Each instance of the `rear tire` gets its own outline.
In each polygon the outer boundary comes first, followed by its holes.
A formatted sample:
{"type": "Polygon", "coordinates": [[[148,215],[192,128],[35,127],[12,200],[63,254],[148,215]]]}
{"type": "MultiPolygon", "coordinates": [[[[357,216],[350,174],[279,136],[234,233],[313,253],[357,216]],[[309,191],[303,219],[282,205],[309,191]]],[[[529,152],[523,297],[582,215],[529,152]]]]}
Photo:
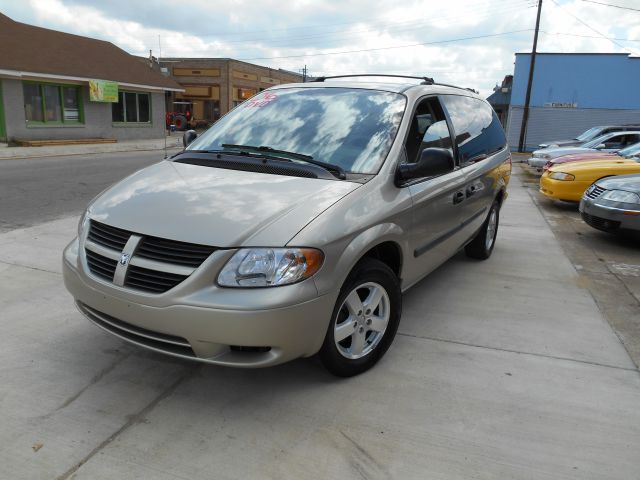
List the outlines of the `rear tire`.
{"type": "Polygon", "coordinates": [[[498,230],[500,204],[496,199],[491,207],[488,215],[480,230],[469,244],[465,245],[465,252],[468,257],[483,260],[488,259],[493,251],[498,230]]]}
{"type": "Polygon", "coordinates": [[[401,316],[401,292],[399,279],[387,265],[377,259],[365,258],[353,269],[340,291],[319,357],[327,370],[335,376],[348,377],[362,373],[372,367],[385,353],[395,337],[401,316]]]}

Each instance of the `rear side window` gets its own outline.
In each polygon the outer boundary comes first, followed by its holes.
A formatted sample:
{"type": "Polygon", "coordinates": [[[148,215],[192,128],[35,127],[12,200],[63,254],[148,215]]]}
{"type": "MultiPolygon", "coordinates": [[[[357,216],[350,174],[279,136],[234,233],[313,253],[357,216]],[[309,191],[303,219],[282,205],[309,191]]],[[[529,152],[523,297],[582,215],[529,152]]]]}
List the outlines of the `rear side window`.
{"type": "Polygon", "coordinates": [[[489,104],[481,100],[471,97],[452,95],[445,95],[441,98],[450,117],[453,127],[461,164],[477,161],[502,149],[506,146],[506,139],[500,123],[495,113],[489,104]]]}

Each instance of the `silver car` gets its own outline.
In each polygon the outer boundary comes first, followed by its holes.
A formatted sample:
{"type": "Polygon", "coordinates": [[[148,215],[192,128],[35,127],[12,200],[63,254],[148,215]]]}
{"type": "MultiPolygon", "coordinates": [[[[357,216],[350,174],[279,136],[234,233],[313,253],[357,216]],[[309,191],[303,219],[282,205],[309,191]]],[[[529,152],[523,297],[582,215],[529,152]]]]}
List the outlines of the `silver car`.
{"type": "Polygon", "coordinates": [[[640,174],[633,174],[608,177],[598,180],[586,190],[579,207],[583,220],[589,225],[596,229],[611,233],[616,233],[622,231],[635,231],[640,232],[640,174]]]}
{"type": "MultiPolygon", "coordinates": [[[[317,354],[330,372],[343,377],[358,374],[373,366],[388,349],[396,333],[401,315],[402,293],[462,248],[471,258],[488,259],[493,249],[511,168],[511,156],[499,121],[488,103],[467,89],[439,85],[425,77],[420,84],[412,79],[394,78],[391,83],[367,83],[332,79],[270,88],[238,106],[176,156],[144,169],[119,182],[93,200],[79,222],[78,235],[63,252],[64,280],[80,311],[97,326],[131,343],[178,357],[234,367],[263,367],[317,354]]],[[[195,137],[194,131],[184,135],[187,143],[195,137]]]]}
{"type": "Polygon", "coordinates": [[[640,142],[640,131],[626,131],[622,132],[611,132],[598,137],[579,146],[546,148],[534,151],[532,155],[527,161],[530,166],[541,170],[547,162],[556,158],[567,155],[598,152],[603,152],[614,153],[636,143],[640,142]]]}
{"type": "Polygon", "coordinates": [[[540,149],[550,148],[565,147],[578,146],[595,138],[611,132],[619,132],[623,131],[640,130],[640,125],[629,124],[625,125],[619,125],[597,126],[590,128],[576,137],[571,139],[556,140],[538,145],[540,149]]]}

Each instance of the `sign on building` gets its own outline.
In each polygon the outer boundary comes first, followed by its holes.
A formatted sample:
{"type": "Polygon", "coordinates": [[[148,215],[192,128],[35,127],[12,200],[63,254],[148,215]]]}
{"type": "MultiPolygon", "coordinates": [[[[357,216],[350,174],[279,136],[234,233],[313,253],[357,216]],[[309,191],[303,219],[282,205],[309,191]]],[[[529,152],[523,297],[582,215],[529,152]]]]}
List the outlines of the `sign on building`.
{"type": "Polygon", "coordinates": [[[105,102],[118,103],[118,83],[116,82],[101,80],[90,80],[89,83],[90,97],[90,101],[99,102],[105,102]]]}
{"type": "Polygon", "coordinates": [[[546,102],[545,104],[544,102],[544,107],[559,108],[578,108],[578,104],[575,102],[546,102]]]}

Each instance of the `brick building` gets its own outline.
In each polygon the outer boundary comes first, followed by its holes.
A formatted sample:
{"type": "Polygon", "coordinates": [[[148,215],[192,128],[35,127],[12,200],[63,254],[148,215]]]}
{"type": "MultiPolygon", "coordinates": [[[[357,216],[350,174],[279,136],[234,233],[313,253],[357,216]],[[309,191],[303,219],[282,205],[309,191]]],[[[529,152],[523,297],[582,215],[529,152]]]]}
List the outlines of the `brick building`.
{"type": "Polygon", "coordinates": [[[169,75],[184,88],[184,92],[168,92],[167,97],[167,111],[182,112],[189,109],[196,120],[202,120],[208,123],[215,121],[238,104],[270,86],[286,83],[302,82],[302,75],[280,69],[273,69],[227,58],[161,58],[159,62],[164,72],[169,75]]]}
{"type": "Polygon", "coordinates": [[[121,140],[164,137],[165,132],[165,92],[179,92],[183,89],[173,80],[164,76],[151,65],[140,60],[108,42],[20,23],[0,13],[0,122],[0,141],[67,139],[79,140],[101,138],[121,140]]]}

